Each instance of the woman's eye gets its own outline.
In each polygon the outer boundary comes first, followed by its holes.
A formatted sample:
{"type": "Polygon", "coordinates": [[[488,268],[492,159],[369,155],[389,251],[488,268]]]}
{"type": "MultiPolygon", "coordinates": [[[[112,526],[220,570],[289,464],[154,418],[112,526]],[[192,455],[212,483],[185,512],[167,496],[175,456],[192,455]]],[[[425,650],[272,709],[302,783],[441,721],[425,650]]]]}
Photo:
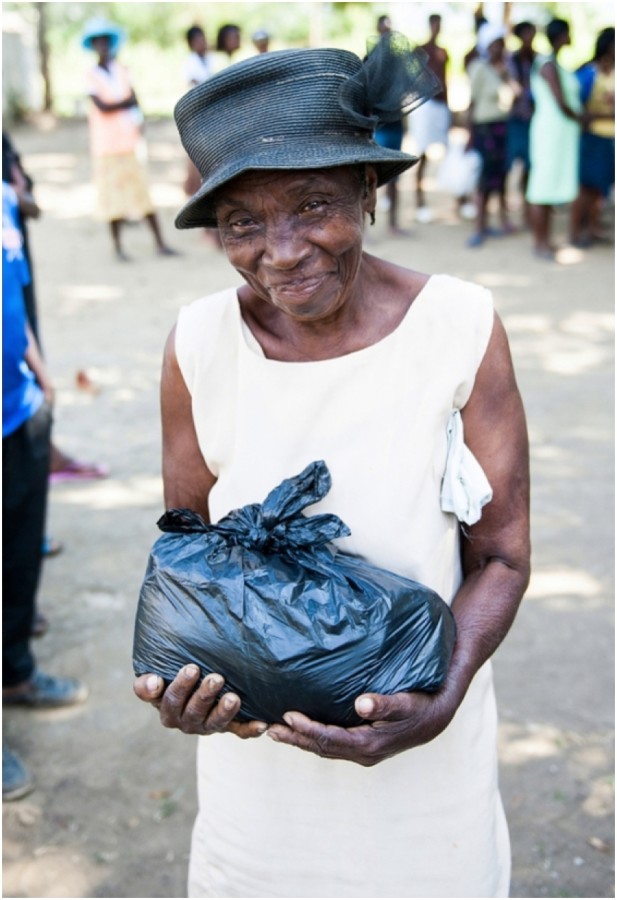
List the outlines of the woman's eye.
{"type": "Polygon", "coordinates": [[[303,211],[312,212],[320,211],[322,209],[327,205],[325,200],[318,199],[313,199],[304,204],[303,211]]]}
{"type": "Polygon", "coordinates": [[[236,231],[246,230],[256,225],[255,220],[248,216],[244,216],[242,217],[238,217],[228,221],[227,226],[228,227],[236,231]]]}

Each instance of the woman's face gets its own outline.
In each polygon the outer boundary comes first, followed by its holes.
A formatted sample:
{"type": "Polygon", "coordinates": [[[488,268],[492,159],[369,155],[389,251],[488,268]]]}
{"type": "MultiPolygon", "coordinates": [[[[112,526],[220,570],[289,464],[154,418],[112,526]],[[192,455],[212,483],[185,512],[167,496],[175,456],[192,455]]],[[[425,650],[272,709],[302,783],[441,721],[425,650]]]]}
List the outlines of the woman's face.
{"type": "Polygon", "coordinates": [[[92,39],[91,43],[92,49],[98,54],[100,61],[107,61],[111,56],[111,41],[109,36],[105,35],[101,35],[92,39]]]}
{"type": "Polygon", "coordinates": [[[320,170],[287,172],[283,171],[249,172],[222,186],[215,199],[217,219],[223,246],[230,261],[257,295],[297,321],[324,321],[337,312],[352,296],[362,254],[364,214],[375,209],[376,173],[372,167],[367,167],[365,186],[361,182],[359,168],[342,167],[320,170]]]}
{"type": "Polygon", "coordinates": [[[225,51],[229,54],[231,54],[240,48],[240,33],[238,29],[229,29],[226,33],[224,39],[225,51]]]}
{"type": "Polygon", "coordinates": [[[559,50],[563,47],[571,44],[570,31],[564,29],[556,38],[553,45],[553,49],[557,52],[559,50]]]}
{"type": "Polygon", "coordinates": [[[204,32],[200,32],[195,34],[192,40],[191,45],[192,50],[199,55],[203,56],[207,51],[207,41],[204,32]]]}
{"type": "Polygon", "coordinates": [[[505,50],[505,43],[503,39],[499,38],[491,43],[488,48],[489,61],[493,63],[495,62],[499,62],[503,59],[505,50]]]}

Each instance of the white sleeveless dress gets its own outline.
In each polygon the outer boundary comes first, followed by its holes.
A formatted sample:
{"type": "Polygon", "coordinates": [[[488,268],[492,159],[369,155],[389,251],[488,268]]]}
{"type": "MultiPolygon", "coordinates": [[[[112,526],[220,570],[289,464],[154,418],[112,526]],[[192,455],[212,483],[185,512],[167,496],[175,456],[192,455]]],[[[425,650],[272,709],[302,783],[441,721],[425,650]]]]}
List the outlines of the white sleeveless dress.
{"type": "MultiPolygon", "coordinates": [[[[493,327],[491,293],[475,285],[442,275],[431,277],[393,333],[370,347],[331,360],[292,363],[268,360],[241,317],[235,288],[203,299],[181,310],[175,339],[179,366],[191,394],[197,436],[205,461],[218,480],[209,496],[213,523],[234,508],[262,500],[274,486],[318,458],[326,461],[333,479],[330,493],[306,512],[336,512],[351,529],[352,535],[336,542],[340,548],[428,585],[450,603],[461,581],[457,517],[441,508],[440,495],[448,451],[447,429],[453,410],[462,409],[469,397],[493,327]]],[[[496,711],[490,662],[479,671],[451,725],[434,741],[367,769],[349,762],[327,760],[264,738],[242,741],[230,734],[198,739],[199,811],[194,830],[189,877],[189,897],[507,897],[510,871],[509,838],[497,784],[496,711]]]]}

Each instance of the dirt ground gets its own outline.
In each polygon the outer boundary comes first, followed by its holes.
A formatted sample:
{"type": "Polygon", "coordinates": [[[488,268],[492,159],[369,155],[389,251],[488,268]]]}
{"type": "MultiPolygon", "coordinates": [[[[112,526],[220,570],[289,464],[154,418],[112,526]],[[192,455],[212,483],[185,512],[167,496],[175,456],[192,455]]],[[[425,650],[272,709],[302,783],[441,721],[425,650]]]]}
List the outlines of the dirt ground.
{"type": "MultiPolygon", "coordinates": [[[[126,230],[131,263],[115,263],[105,228],[94,221],[84,122],[17,128],[12,135],[33,178],[44,215],[31,226],[44,348],[57,386],[55,437],[60,447],[81,458],[108,463],[112,474],[105,481],[61,484],[51,488],[49,533],[65,545],[63,554],[46,562],[39,598],[52,628],[35,646],[41,669],[84,678],[92,692],[88,703],[78,710],[49,712],[6,711],[4,733],[32,769],[38,786],[28,798],[4,806],[4,897],[184,897],[190,829],[195,811],[194,774],[195,739],[161,729],[155,714],[132,696],[131,645],[137,594],[162,507],[159,468],[158,378],[163,344],[180,305],[239,280],[216,249],[198,232],[173,232],[173,214],[183,200],[184,158],[169,121],[148,124],[150,181],[168,241],[183,253],[181,258],[155,258],[149,233],[141,225],[126,230]],[[85,370],[99,390],[87,393],[76,386],[76,372],[85,370]]],[[[563,266],[533,258],[528,233],[492,240],[476,251],[464,247],[471,227],[454,216],[451,201],[428,182],[436,221],[426,225],[412,224],[412,175],[402,177],[403,223],[413,230],[408,238],[388,239],[383,211],[368,235],[372,252],[428,272],[446,272],[480,282],[494,290],[496,305],[506,324],[528,415],[532,451],[534,575],[515,626],[494,659],[500,718],[501,784],[513,840],[513,897],[614,897],[613,839],[613,332],[614,254],[612,245],[568,255],[563,266]]],[[[557,213],[558,234],[565,235],[566,212],[557,213]]]]}

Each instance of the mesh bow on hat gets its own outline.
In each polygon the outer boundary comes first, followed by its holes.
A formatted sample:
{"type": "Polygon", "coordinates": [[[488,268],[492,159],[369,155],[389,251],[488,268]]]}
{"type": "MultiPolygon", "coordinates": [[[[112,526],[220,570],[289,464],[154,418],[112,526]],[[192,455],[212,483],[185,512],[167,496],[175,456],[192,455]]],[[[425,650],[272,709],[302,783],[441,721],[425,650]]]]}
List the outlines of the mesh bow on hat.
{"type": "Polygon", "coordinates": [[[413,165],[418,159],[403,152],[380,147],[372,139],[376,125],[397,120],[441,90],[440,82],[426,66],[426,54],[421,50],[412,50],[403,35],[391,35],[379,42],[363,63],[355,54],[339,49],[284,50],[258,56],[233,65],[187,93],[175,106],[175,117],[182,143],[202,177],[201,187],[179,212],[176,219],[177,228],[214,227],[216,222],[213,194],[217,188],[246,171],[267,169],[288,170],[318,169],[366,163],[374,166],[381,186],[413,165]]]}

